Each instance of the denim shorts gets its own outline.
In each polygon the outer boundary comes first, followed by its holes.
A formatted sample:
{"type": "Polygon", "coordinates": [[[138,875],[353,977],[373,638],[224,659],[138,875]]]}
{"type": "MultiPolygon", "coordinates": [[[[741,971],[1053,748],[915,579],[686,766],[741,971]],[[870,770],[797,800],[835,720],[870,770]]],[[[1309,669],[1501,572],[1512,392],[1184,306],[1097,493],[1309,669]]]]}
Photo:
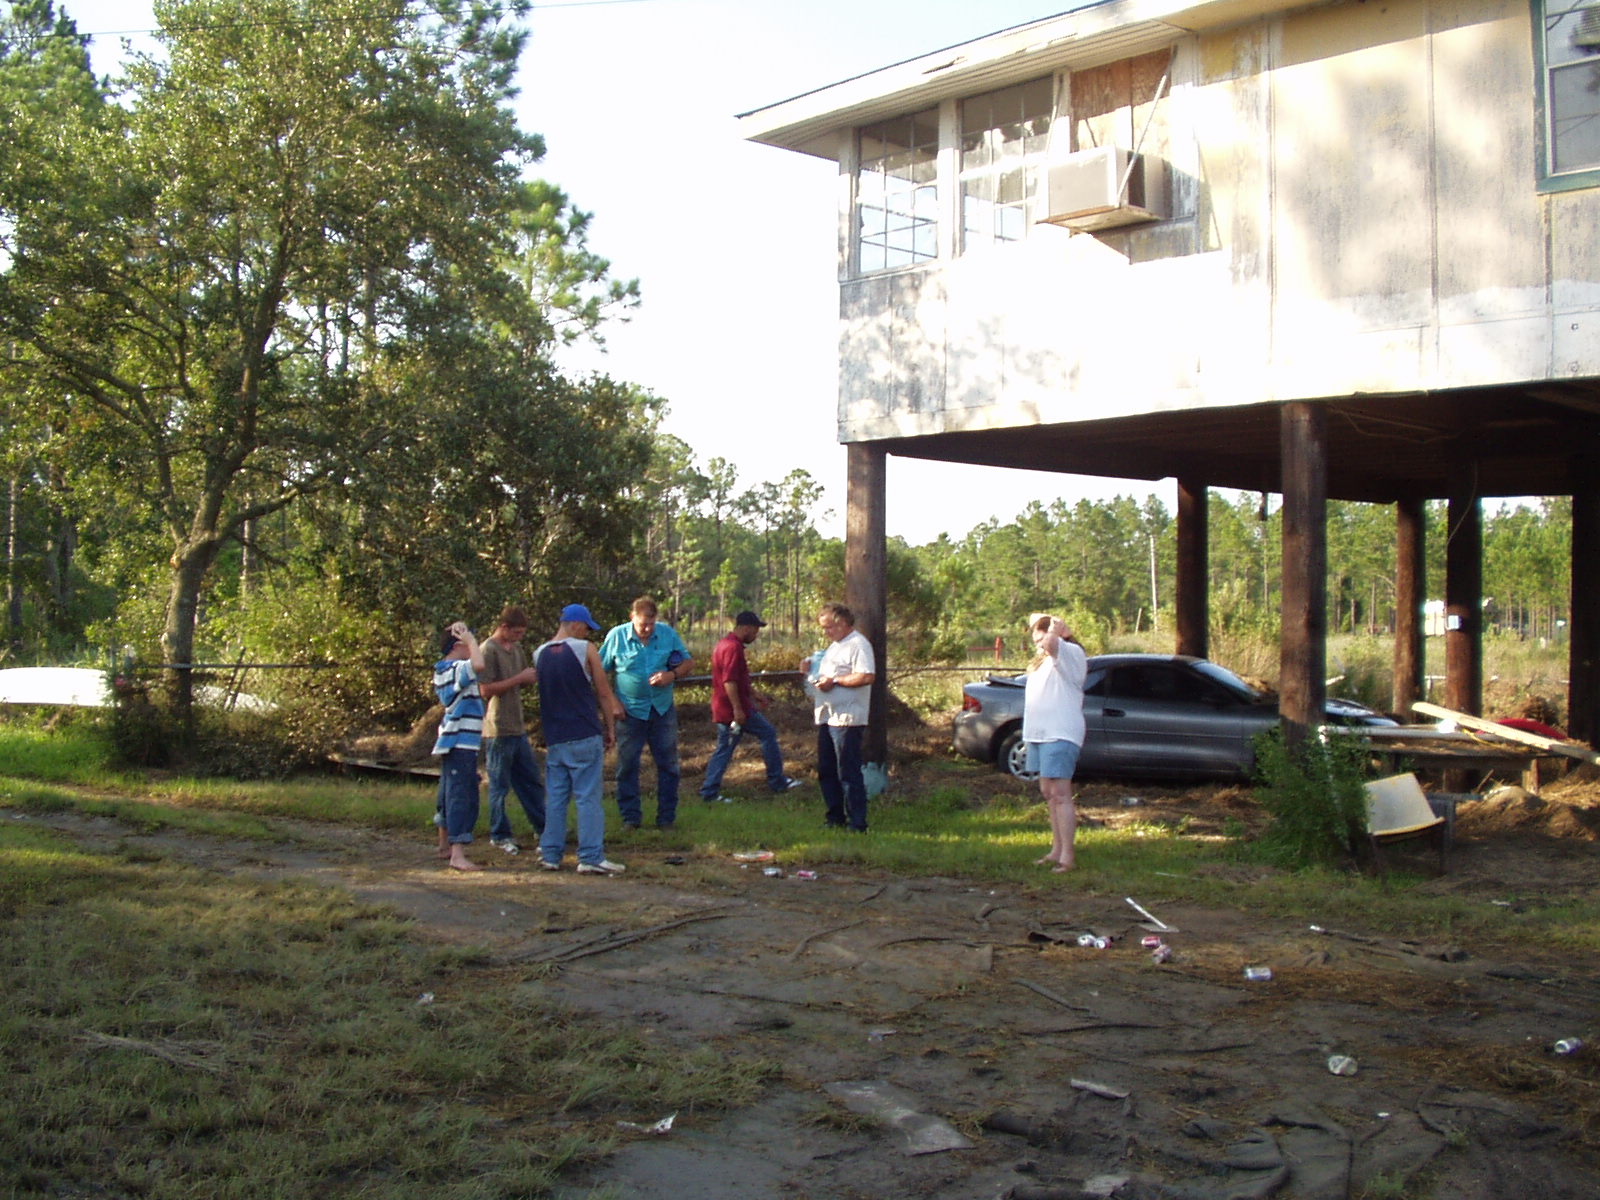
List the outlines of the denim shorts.
{"type": "Polygon", "coordinates": [[[1080,745],[1064,740],[1055,740],[1044,742],[1028,742],[1026,764],[1028,771],[1049,778],[1070,780],[1073,776],[1080,751],[1080,745]]]}

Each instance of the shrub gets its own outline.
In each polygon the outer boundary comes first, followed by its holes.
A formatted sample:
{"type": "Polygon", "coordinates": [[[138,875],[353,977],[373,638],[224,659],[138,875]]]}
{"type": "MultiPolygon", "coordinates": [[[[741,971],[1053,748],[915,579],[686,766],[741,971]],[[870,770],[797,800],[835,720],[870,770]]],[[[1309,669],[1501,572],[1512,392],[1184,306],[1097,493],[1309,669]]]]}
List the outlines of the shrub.
{"type": "Polygon", "coordinates": [[[1287,746],[1278,730],[1261,735],[1256,743],[1257,800],[1273,819],[1257,843],[1265,858],[1292,870],[1350,857],[1365,825],[1365,783],[1369,750],[1365,739],[1346,735],[1307,739],[1296,747],[1287,746]]]}

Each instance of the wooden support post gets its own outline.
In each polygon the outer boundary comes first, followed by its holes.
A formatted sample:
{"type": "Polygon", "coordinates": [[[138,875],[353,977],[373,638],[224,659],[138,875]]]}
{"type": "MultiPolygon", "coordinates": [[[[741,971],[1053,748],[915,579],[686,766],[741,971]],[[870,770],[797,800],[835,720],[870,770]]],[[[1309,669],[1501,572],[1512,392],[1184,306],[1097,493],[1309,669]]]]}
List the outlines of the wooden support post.
{"type": "Polygon", "coordinates": [[[1325,409],[1313,402],[1290,402],[1281,409],[1280,436],[1283,500],[1282,553],[1282,594],[1279,692],[1281,717],[1286,743],[1295,747],[1325,721],[1326,603],[1326,518],[1327,458],[1325,409]]]}
{"type": "Polygon", "coordinates": [[[1404,499],[1396,504],[1396,606],[1392,709],[1396,714],[1409,714],[1413,703],[1422,699],[1425,668],[1423,615],[1425,602],[1425,501],[1404,499]]]}
{"type": "Polygon", "coordinates": [[[888,764],[887,724],[886,583],[886,451],[871,443],[847,444],[847,494],[845,568],[846,604],[854,611],[857,629],[870,641],[876,662],[876,678],[871,688],[870,720],[862,751],[865,763],[888,764]]]}
{"type": "Polygon", "coordinates": [[[1451,709],[1482,716],[1482,521],[1480,500],[1474,495],[1452,495],[1448,501],[1448,525],[1446,551],[1445,618],[1446,679],[1444,704],[1451,709]]]}
{"type": "Polygon", "coordinates": [[[1571,737],[1600,748],[1600,603],[1596,603],[1600,593],[1600,489],[1591,487],[1576,491],[1572,498],[1571,577],[1568,711],[1565,728],[1571,737]]]}
{"type": "Polygon", "coordinates": [[[1177,482],[1177,526],[1175,607],[1176,611],[1176,653],[1208,658],[1209,613],[1208,606],[1208,493],[1204,483],[1180,477],[1177,482]]]}

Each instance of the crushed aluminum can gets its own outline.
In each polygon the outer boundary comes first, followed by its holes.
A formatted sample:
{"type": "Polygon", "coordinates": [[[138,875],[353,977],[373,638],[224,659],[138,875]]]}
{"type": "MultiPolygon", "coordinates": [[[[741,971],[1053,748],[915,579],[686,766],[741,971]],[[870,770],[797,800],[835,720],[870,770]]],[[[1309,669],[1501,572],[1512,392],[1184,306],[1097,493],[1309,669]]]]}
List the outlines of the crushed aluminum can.
{"type": "Polygon", "coordinates": [[[1076,943],[1082,947],[1100,949],[1106,949],[1109,945],[1109,938],[1086,933],[1079,936],[1076,943]]]}
{"type": "Polygon", "coordinates": [[[1243,975],[1244,979],[1254,982],[1269,981],[1274,977],[1271,968],[1266,966],[1252,966],[1244,968],[1243,975]]]}
{"type": "Polygon", "coordinates": [[[1159,935],[1151,934],[1144,936],[1141,940],[1141,945],[1145,948],[1150,949],[1154,949],[1164,944],[1163,938],[1159,935]]]}
{"type": "Polygon", "coordinates": [[[1347,1055],[1340,1054],[1328,1057],[1326,1065],[1328,1070],[1331,1074],[1341,1076],[1352,1076],[1356,1074],[1358,1067],[1355,1059],[1347,1055]]]}
{"type": "Polygon", "coordinates": [[[773,866],[768,866],[763,869],[763,875],[772,878],[784,878],[784,872],[781,867],[773,866]]]}
{"type": "Polygon", "coordinates": [[[815,870],[805,869],[801,869],[794,872],[794,877],[803,880],[815,880],[819,878],[818,874],[815,870]]]}
{"type": "Polygon", "coordinates": [[[1136,796],[1123,796],[1120,801],[1121,806],[1128,807],[1138,806],[1142,804],[1141,798],[1136,796]]]}
{"type": "Polygon", "coordinates": [[[1576,1037],[1570,1037],[1557,1040],[1551,1047],[1552,1052],[1559,1055],[1573,1055],[1585,1045],[1582,1040],[1576,1037]]]}
{"type": "Polygon", "coordinates": [[[1153,949],[1151,956],[1154,962],[1160,964],[1169,962],[1173,956],[1173,952],[1170,946],[1164,944],[1160,944],[1153,949]]]}

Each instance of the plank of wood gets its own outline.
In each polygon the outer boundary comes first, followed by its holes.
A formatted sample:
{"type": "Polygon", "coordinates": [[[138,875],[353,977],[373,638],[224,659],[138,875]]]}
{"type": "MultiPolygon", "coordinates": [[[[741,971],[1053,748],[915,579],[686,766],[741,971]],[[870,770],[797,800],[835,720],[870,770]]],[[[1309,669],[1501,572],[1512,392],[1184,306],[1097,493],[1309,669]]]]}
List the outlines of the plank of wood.
{"type": "Polygon", "coordinates": [[[1593,764],[1600,765],[1600,754],[1580,743],[1563,742],[1506,726],[1478,717],[1421,701],[1412,704],[1413,711],[1438,719],[1452,721],[1463,727],[1593,764]]]}

